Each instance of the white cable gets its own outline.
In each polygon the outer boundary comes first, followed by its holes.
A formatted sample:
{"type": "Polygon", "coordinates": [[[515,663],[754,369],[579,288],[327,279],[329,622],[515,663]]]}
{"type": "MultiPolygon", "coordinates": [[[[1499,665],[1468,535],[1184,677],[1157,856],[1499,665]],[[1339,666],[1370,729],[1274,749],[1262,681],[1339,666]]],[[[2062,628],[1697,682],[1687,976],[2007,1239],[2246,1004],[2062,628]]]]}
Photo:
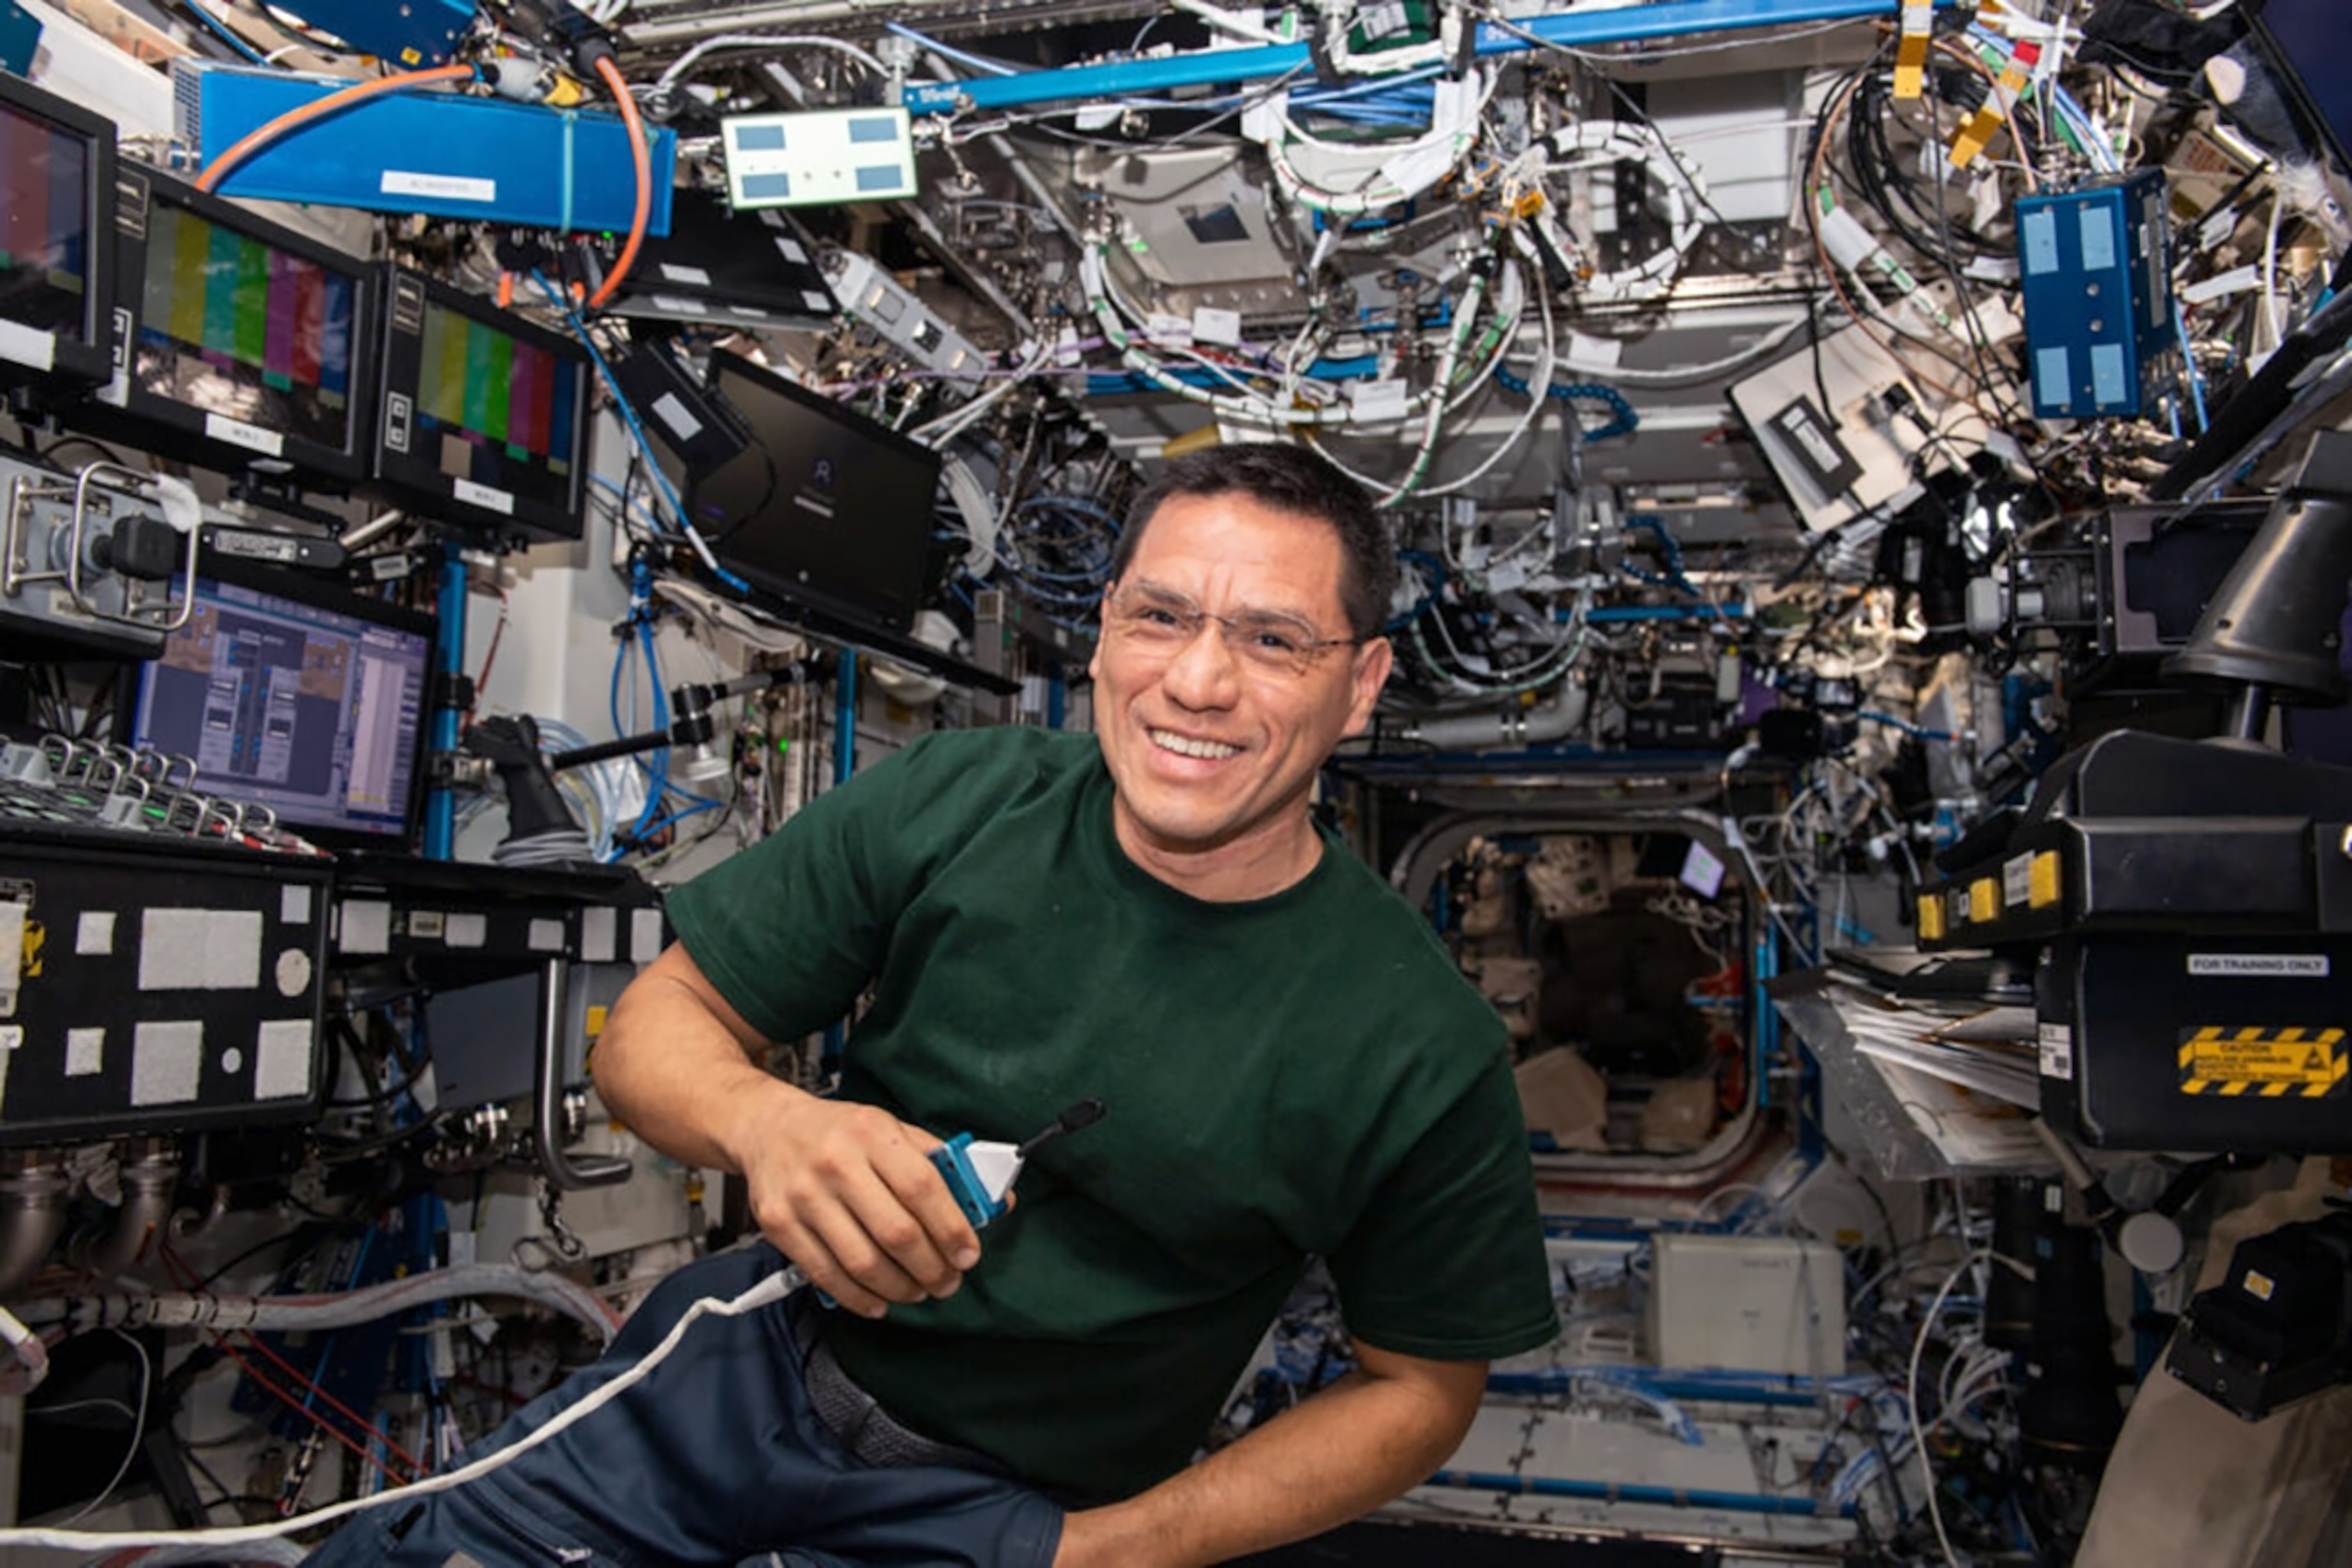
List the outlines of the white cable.
{"type": "Polygon", "coordinates": [[[118,1336],[137,1354],[141,1368],[140,1395],[130,1438],[121,1460],[106,1486],[65,1522],[69,1525],[88,1517],[104,1505],[120,1486],[141,1452],[153,1381],[153,1363],[145,1347],[135,1337],[117,1331],[118,1336]]]}
{"type": "MultiPolygon", "coordinates": [[[[1549,289],[1538,286],[1534,290],[1539,307],[1542,336],[1538,355],[1528,382],[1529,404],[1512,430],[1486,458],[1470,472],[1442,485],[1420,490],[1418,499],[1426,500],[1461,490],[1479,480],[1524,438],[1546,404],[1555,364],[1556,330],[1549,289]]],[[[1522,537],[1522,542],[1545,529],[1540,525],[1522,537]]],[[[1519,247],[1526,248],[1525,238],[1515,237],[1519,247]]],[[[1493,362],[1498,363],[1503,356],[1499,351],[1493,362]]]]}
{"type": "MultiPolygon", "coordinates": [[[[1662,247],[1644,260],[1582,279],[1581,288],[1592,299],[1602,301],[1650,300],[1668,292],[1682,262],[1702,230],[1699,209],[1706,204],[1704,178],[1654,128],[1612,121],[1587,121],[1561,129],[1549,140],[1552,150],[1574,159],[1572,163],[1547,165],[1553,171],[1601,163],[1635,163],[1643,164],[1666,199],[1668,235],[1662,247]]],[[[1569,237],[1551,219],[1549,203],[1535,217],[1558,246],[1582,251],[1583,246],[1564,246],[1569,237]]]]}
{"type": "Polygon", "coordinates": [[[21,1395],[39,1384],[47,1374],[49,1363],[46,1348],[38,1335],[5,1308],[0,1308],[0,1341],[5,1341],[26,1374],[20,1384],[12,1376],[0,1388],[0,1394],[21,1395]]]}
{"type": "Polygon", "coordinates": [[[1917,1392],[1918,1371],[1926,1343],[1947,1299],[1970,1268],[1995,1257],[1990,1248],[1972,1250],[1952,1270],[1924,1315],[1909,1360],[1905,1388],[1913,1437],[1926,1486],[1927,1506],[1947,1568],[1960,1568],[1939,1510],[1937,1482],[1919,1413],[1917,1392]]]}
{"type": "Polygon", "coordinates": [[[1561,369],[1599,379],[1628,384],[1665,386],[1703,381],[1731,373],[1770,354],[1808,326],[1807,318],[1800,316],[1732,355],[1701,365],[1659,370],[1644,370],[1577,360],[1570,354],[1560,359],[1561,369]]]}
{"type": "Polygon", "coordinates": [[[999,381],[997,385],[961,406],[912,429],[908,435],[926,445],[940,448],[977,420],[979,416],[1020,386],[1050,359],[1055,348],[1051,341],[1043,338],[1012,374],[999,381]]]}
{"type": "Polygon", "coordinates": [[[703,1316],[739,1317],[781,1301],[807,1282],[799,1268],[788,1267],[759,1281],[731,1300],[704,1298],[692,1303],[662,1340],[644,1358],[509,1447],[483,1457],[459,1468],[269,1524],[192,1530],[111,1532],[37,1528],[0,1529],[0,1546],[33,1546],[78,1551],[107,1551],[130,1547],[184,1544],[236,1545],[267,1542],[370,1510],[469,1484],[564,1432],[643,1381],[675,1350],[688,1330],[703,1316]]]}
{"type": "Polygon", "coordinates": [[[651,96],[664,96],[703,57],[719,49],[741,48],[782,49],[799,47],[814,47],[833,50],[847,55],[877,74],[887,78],[890,74],[887,66],[871,51],[839,38],[811,35],[780,35],[727,34],[701,41],[674,61],[651,88],[651,96]]]}

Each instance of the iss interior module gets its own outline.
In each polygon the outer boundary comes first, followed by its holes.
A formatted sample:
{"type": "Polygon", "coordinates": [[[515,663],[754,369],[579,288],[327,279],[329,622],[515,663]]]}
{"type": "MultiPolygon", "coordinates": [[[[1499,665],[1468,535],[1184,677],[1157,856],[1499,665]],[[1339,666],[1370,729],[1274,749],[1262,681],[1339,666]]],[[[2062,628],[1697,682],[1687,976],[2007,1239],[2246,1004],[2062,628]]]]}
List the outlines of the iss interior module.
{"type": "MultiPolygon", "coordinates": [[[[1315,822],[1413,910],[1510,1052],[1559,1323],[1543,1348],[1497,1360],[1452,1457],[1376,1513],[1253,1563],[2352,1563],[2352,35],[2338,0],[17,0],[0,32],[0,1561],[296,1562],[340,1521],[499,1468],[476,1443],[601,1354],[665,1278],[777,1226],[719,1147],[624,1122],[595,1087],[597,1047],[628,988],[691,923],[667,897],[936,731],[1092,730],[1138,507],[1172,460],[1270,442],[1312,453],[1362,491],[1394,589],[1349,639],[1186,604],[1143,609],[1159,636],[1222,634],[1231,667],[1378,646],[1386,685],[1310,782],[1315,822]]],[[[1205,1459],[1387,1363],[1349,1331],[1346,1258],[1317,1259],[1198,1437],[1205,1459]]],[[[858,1084],[857,1026],[897,1001],[857,998],[751,1050],[758,1071],[816,1095],[858,1084]]],[[[932,1156],[968,1216],[991,1223],[1033,1147],[981,1139],[932,1156]]],[[[1118,1146],[1118,1103],[1056,1122],[1073,1151],[1118,1146]]]]}

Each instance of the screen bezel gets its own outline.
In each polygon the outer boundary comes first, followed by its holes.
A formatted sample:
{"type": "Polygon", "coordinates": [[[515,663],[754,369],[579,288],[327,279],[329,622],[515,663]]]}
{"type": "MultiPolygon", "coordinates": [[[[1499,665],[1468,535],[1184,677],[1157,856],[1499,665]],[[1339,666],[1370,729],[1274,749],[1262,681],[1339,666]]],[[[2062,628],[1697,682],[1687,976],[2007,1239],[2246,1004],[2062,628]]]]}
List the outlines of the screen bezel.
{"type": "Polygon", "coordinates": [[[344,489],[365,477],[373,417],[373,399],[376,375],[376,264],[313,239],[162,172],[125,163],[118,167],[115,215],[115,313],[114,382],[68,415],[74,421],[106,426],[131,426],[126,437],[150,450],[232,475],[253,475],[270,481],[308,481],[313,485],[344,489]],[[206,410],[140,389],[130,376],[145,278],[150,214],[159,201],[347,277],[354,289],[346,451],[279,431],[283,448],[274,456],[209,431],[206,410]]]}
{"type": "MultiPolygon", "coordinates": [[[[894,635],[905,636],[926,601],[931,566],[932,507],[936,507],[941,459],[938,451],[761,368],[743,356],[722,349],[712,352],[706,381],[708,390],[732,411],[754,447],[765,453],[757,426],[727,398],[726,377],[734,375],[799,405],[814,417],[834,423],[928,468],[932,475],[931,495],[920,519],[921,542],[908,552],[909,563],[902,592],[885,604],[863,593],[845,591],[835,584],[788,577],[746,559],[729,546],[733,536],[751,522],[751,519],[730,519],[725,530],[709,534],[710,549],[720,563],[761,589],[790,602],[803,604],[894,635]]],[[[684,498],[689,516],[695,516],[704,475],[690,476],[684,498]]]]}
{"type": "MultiPolygon", "coordinates": [[[[198,562],[198,580],[272,595],[301,605],[353,617],[388,629],[425,637],[428,652],[417,735],[400,832],[393,834],[286,823],[288,830],[323,848],[339,851],[362,850],[383,854],[414,854],[420,840],[432,734],[432,692],[439,660],[439,623],[436,616],[358,594],[338,581],[206,551],[198,562]]],[[[115,741],[134,747],[141,705],[154,659],[127,666],[117,694],[115,741]]],[[[196,786],[201,793],[209,780],[200,776],[196,786]]]]}
{"type": "Polygon", "coordinates": [[[49,370],[0,357],[0,383],[11,384],[51,384],[88,387],[107,380],[115,358],[113,202],[117,174],[116,126],[111,120],[46,90],[12,73],[0,71],[0,103],[52,123],[58,129],[88,138],[91,147],[90,170],[84,195],[89,277],[83,300],[82,341],[75,342],[51,335],[51,363],[49,370]]]}
{"type": "Polygon", "coordinates": [[[2327,118],[2289,48],[2273,29],[2266,5],[2260,14],[2250,14],[2250,25],[2278,72],[2295,115],[2308,135],[2313,137],[2323,153],[2333,158],[2340,174],[2352,179],[2352,126],[2340,130],[2327,118]]]}
{"type": "Polygon", "coordinates": [[[388,263],[383,277],[383,321],[373,463],[376,487],[389,499],[423,510],[424,517],[478,536],[572,542],[583,537],[586,447],[593,400],[590,355],[574,339],[542,328],[483,299],[388,263]],[[395,450],[389,437],[396,416],[414,425],[421,373],[424,305],[428,302],[573,363],[580,391],[572,430],[566,502],[561,507],[516,494],[511,513],[459,498],[453,478],[416,452],[395,450]]]}

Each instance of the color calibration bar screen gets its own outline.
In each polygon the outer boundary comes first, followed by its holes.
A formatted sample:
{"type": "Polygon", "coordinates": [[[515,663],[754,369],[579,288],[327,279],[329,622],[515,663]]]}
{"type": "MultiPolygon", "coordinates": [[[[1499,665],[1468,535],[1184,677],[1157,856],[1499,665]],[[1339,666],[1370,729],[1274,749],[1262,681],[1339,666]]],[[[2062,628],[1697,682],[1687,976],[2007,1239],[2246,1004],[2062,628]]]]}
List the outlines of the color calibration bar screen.
{"type": "Polygon", "coordinates": [[[88,140],[10,107],[0,106],[0,319],[79,342],[89,341],[86,325],[89,235],[87,205],[92,153],[88,140]]]}
{"type": "Polygon", "coordinates": [[[423,452],[446,475],[552,505],[567,505],[582,380],[577,364],[430,301],[424,310],[417,401],[420,432],[428,438],[423,452]]]}
{"type": "Polygon", "coordinates": [[[357,290],[355,279],[160,201],[151,207],[134,378],[142,392],[338,452],[350,450],[352,374],[357,290]]]}

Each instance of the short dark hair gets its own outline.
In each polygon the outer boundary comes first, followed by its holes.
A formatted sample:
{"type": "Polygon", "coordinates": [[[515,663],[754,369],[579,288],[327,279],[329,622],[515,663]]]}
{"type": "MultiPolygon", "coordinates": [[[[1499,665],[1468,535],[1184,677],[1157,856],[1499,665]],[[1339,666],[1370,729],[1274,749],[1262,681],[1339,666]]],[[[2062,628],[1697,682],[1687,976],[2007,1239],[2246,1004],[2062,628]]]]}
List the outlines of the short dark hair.
{"type": "Polygon", "coordinates": [[[1399,579],[1399,568],[1389,531],[1364,489],[1321,456],[1301,446],[1270,442],[1213,446],[1171,460],[1135,501],[1113,552],[1108,574],[1114,582],[1123,577],[1151,517],[1165,500],[1179,496],[1208,497],[1240,492],[1269,509],[1326,521],[1336,531],[1343,551],[1342,602],[1352,636],[1361,640],[1377,636],[1387,622],[1399,579]]]}

